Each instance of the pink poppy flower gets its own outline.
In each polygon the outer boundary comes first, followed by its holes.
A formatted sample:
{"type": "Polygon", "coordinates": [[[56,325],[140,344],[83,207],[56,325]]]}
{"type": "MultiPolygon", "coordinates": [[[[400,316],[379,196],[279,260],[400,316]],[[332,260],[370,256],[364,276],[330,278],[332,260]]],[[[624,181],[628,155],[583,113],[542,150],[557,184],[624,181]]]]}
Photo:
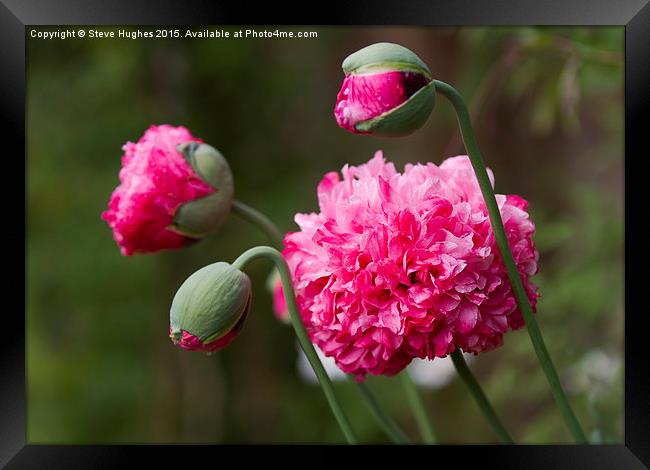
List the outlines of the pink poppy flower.
{"type": "MultiPolygon", "coordinates": [[[[466,156],[451,157],[440,164],[408,164],[401,174],[377,152],[374,158],[359,167],[344,165],[341,178],[336,172],[327,173],[318,186],[319,212],[294,216],[301,231],[287,234],[283,254],[291,270],[300,312],[312,340],[327,356],[334,357],[340,368],[361,378],[368,374],[395,375],[416,358],[444,357],[457,348],[475,354],[501,346],[506,331],[521,328],[524,323],[515,301],[505,268],[498,252],[486,208],[469,160],[466,156]]],[[[530,278],[537,270],[538,255],[532,240],[534,225],[526,211],[526,201],[517,195],[497,195],[497,200],[519,271],[531,302],[535,305],[538,293],[530,278]]]]}
{"type": "MultiPolygon", "coordinates": [[[[128,142],[123,146],[122,168],[119,173],[120,184],[112,193],[107,211],[103,212],[102,217],[113,231],[113,235],[123,255],[128,256],[137,253],[151,253],[166,249],[179,249],[200,239],[206,233],[201,233],[193,227],[207,228],[206,219],[213,223],[229,211],[232,188],[230,179],[224,180],[223,187],[212,187],[209,179],[200,177],[196,170],[186,159],[179,149],[179,145],[191,143],[202,143],[201,139],[193,137],[186,128],[167,125],[152,125],[136,143],[128,142]],[[178,222],[181,207],[186,207],[183,221],[178,222]]],[[[224,174],[231,178],[230,171],[220,154],[215,156],[211,154],[208,158],[218,158],[224,174]]],[[[203,152],[202,157],[209,152],[219,152],[204,144],[200,146],[210,150],[203,152]]]]}

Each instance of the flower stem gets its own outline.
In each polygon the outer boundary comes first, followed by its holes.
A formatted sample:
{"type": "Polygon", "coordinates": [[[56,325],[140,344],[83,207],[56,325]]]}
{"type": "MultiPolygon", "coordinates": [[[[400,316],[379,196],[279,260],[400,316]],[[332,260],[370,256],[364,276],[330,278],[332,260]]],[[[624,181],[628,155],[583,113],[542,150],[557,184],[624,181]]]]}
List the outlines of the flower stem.
{"type": "Polygon", "coordinates": [[[532,343],[539,362],[545,374],[554,398],[565,421],[576,442],[581,443],[587,443],[586,437],[577,419],[563,390],[559,377],[548,352],[528,299],[506,236],[496,198],[474,135],[468,110],[460,94],[450,85],[434,79],[436,89],[450,101],[456,112],[459,125],[464,143],[478,181],[488,212],[498,248],[506,268],[516,301],[524,319],[532,343]]]}
{"type": "Polygon", "coordinates": [[[482,412],[494,431],[502,442],[511,444],[514,443],[511,437],[499,419],[483,391],[479,383],[469,369],[460,350],[456,349],[451,355],[452,360],[458,373],[472,394],[482,412]]]}
{"type": "MultiPolygon", "coordinates": [[[[252,207],[240,201],[233,201],[232,211],[248,222],[256,226],[270,238],[279,250],[283,245],[283,237],[280,231],[274,223],[266,216],[252,207]]],[[[391,418],[386,415],[378,401],[373,396],[369,389],[354,379],[354,383],[360,388],[362,395],[366,401],[380,427],[388,432],[385,427],[388,422],[394,423],[391,418]]],[[[395,426],[396,430],[404,436],[403,432],[395,426]]],[[[286,293],[286,287],[283,285],[284,289],[286,293]]]]}
{"type": "Polygon", "coordinates": [[[257,226],[270,238],[274,245],[281,247],[283,243],[283,235],[272,221],[262,213],[250,206],[238,200],[234,200],[232,206],[232,211],[243,219],[252,224],[257,226]]]}
{"type": "Polygon", "coordinates": [[[369,407],[375,419],[386,434],[394,443],[401,444],[407,444],[411,442],[403,431],[398,426],[391,417],[385,414],[380,405],[365,382],[357,382],[352,376],[348,376],[350,380],[357,384],[369,407]]]}
{"type": "Polygon", "coordinates": [[[285,298],[292,324],[301,346],[313,369],[318,379],[332,411],[344,434],[348,443],[354,444],[358,442],[348,420],[335,396],[333,386],[309,338],[305,327],[299,314],[294,293],[289,269],[281,253],[276,249],[266,246],[257,246],[246,251],[233,262],[233,266],[240,270],[251,261],[257,258],[266,258],[272,261],[279,272],[281,279],[285,298]]]}
{"type": "Polygon", "coordinates": [[[434,430],[419,392],[416,385],[413,381],[408,373],[408,370],[404,370],[400,375],[401,382],[406,392],[407,397],[416,420],[423,439],[424,443],[429,444],[436,444],[436,439],[434,430]]]}

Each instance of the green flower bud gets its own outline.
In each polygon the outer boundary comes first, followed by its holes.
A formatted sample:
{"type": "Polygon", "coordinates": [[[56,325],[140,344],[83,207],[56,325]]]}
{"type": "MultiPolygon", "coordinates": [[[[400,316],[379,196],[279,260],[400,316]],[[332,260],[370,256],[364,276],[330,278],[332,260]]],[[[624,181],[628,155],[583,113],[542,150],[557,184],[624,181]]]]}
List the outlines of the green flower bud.
{"type": "Polygon", "coordinates": [[[378,43],[366,47],[352,54],[345,59],[342,65],[343,70],[346,75],[335,105],[334,114],[340,127],[359,134],[371,134],[390,137],[407,135],[422,126],[431,113],[435,104],[436,91],[431,73],[425,63],[410,50],[400,45],[389,43],[378,43]]]}
{"type": "Polygon", "coordinates": [[[243,325],[244,320],[250,308],[252,296],[251,281],[245,273],[224,262],[218,262],[204,267],[195,272],[185,280],[178,290],[173,300],[170,311],[170,335],[174,343],[184,349],[213,352],[227,346],[234,338],[243,325]]]}

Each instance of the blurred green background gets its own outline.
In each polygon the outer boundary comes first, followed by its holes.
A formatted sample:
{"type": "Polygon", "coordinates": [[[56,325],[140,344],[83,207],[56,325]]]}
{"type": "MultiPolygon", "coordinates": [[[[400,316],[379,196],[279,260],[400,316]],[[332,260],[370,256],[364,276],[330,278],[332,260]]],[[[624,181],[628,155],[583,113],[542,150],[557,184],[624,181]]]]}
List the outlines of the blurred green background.
{"type": "MultiPolygon", "coordinates": [[[[292,330],[275,320],[265,284],[270,265],[258,261],[248,269],[254,285],[254,307],[240,336],[229,348],[211,357],[179,350],[168,339],[168,309],[177,286],[193,271],[215,260],[230,261],[250,246],[269,243],[263,234],[233,216],[217,235],[184,250],[123,258],[100,215],[118,181],[122,143],[137,140],[151,123],[183,125],[225,154],[234,171],[237,197],[266,213],[285,231],[296,230],[292,215],[317,209],[315,189],[324,172],[367,161],[378,148],[401,169],[406,162],[435,162],[463,152],[452,108],[441,98],[427,124],[410,137],[393,140],[352,135],[338,128],[331,112],[343,75],[339,66],[346,54],[377,41],[397,42],[411,48],[429,65],[435,77],[454,84],[470,104],[483,156],[495,172],[497,193],[517,193],[529,200],[540,257],[538,320],[569,396],[585,429],[596,442],[623,442],[623,27],[575,28],[301,28],[319,32],[315,39],[89,39],[43,40],[27,38],[27,309],[28,439],[29,443],[344,442],[320,389],[301,380],[296,371],[296,348],[292,330]]],[[[506,334],[504,347],[477,357],[471,366],[516,441],[530,443],[571,442],[524,330],[506,334]]],[[[460,380],[437,390],[421,389],[441,443],[487,443],[497,441],[460,380]]],[[[355,428],[364,442],[387,442],[352,384],[343,381],[335,386],[355,428]]],[[[398,380],[380,377],[368,382],[388,411],[416,439],[417,429],[398,380]]]]}

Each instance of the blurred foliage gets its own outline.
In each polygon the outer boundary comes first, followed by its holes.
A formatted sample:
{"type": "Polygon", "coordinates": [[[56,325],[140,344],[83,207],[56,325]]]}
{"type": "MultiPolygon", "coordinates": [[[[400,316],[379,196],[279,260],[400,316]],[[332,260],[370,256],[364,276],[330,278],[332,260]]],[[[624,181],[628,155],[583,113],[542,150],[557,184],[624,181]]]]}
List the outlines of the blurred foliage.
{"type": "MultiPolygon", "coordinates": [[[[267,213],[284,230],[294,230],[293,213],[316,210],[315,186],[325,172],[367,161],[379,147],[400,167],[411,161],[440,161],[463,150],[451,108],[441,99],[428,123],[409,138],[392,140],[353,136],[339,129],[330,113],[342,78],[339,62],[352,51],[375,41],[394,41],[410,47],[428,63],[437,78],[454,84],[469,101],[483,154],[496,175],[497,192],[520,194],[529,200],[540,254],[538,320],[583,427],[600,442],[622,442],[623,398],[622,369],[623,317],[623,28],[318,28],[318,39],[81,40],[45,41],[28,38],[27,181],[27,307],[28,439],[31,443],[170,442],[342,442],[342,436],[319,389],[302,382],[296,373],[296,351],[292,331],[275,321],[264,285],[269,266],[259,261],[249,271],[255,287],[253,310],[239,338],[226,350],[211,357],[179,351],[168,339],[168,309],[175,290],[190,273],[213,260],[231,260],[248,247],[268,242],[260,232],[233,217],[217,235],[183,251],[122,258],[101,215],[117,180],[122,143],[138,138],[151,123],[181,124],[222,151],[230,161],[236,180],[237,197],[267,213]],[[604,367],[597,387],[584,368],[604,367]]],[[[571,442],[534,354],[526,331],[507,334],[503,348],[478,356],[471,366],[517,442],[541,443],[571,442]]],[[[465,388],[456,380],[443,389],[425,392],[426,402],[441,442],[483,443],[496,441],[465,388]]],[[[354,426],[364,442],[387,442],[351,383],[337,383],[336,388],[354,426]]],[[[397,380],[372,377],[368,382],[388,411],[414,437],[418,432],[397,380]]]]}

